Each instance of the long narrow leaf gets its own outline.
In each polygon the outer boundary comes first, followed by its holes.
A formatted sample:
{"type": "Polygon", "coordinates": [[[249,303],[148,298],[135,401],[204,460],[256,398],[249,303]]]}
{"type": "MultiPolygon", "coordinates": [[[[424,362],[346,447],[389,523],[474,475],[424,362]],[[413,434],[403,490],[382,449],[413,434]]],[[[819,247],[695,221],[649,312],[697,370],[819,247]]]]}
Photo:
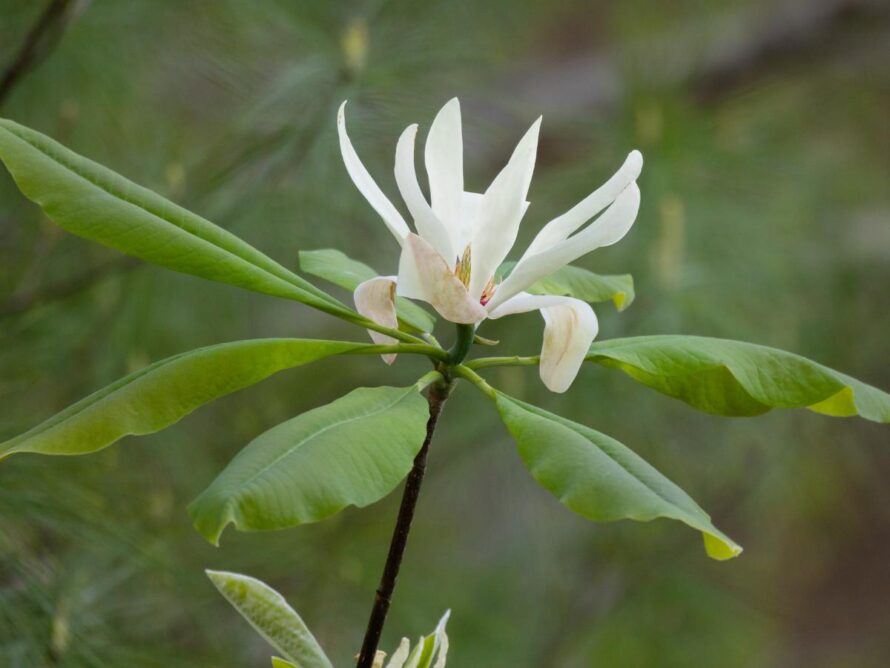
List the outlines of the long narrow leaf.
{"type": "Polygon", "coordinates": [[[0,458],[19,452],[74,455],[96,451],[127,435],[141,435],[158,431],[176,422],[203,404],[258,382],[281,370],[301,365],[333,355],[375,348],[371,345],[347,342],[295,339],[258,339],[219,344],[184,353],[162,360],[129,375],[81,400],[27,432],[0,445],[0,458]]]}
{"type": "Polygon", "coordinates": [[[535,479],[571,510],[591,520],[610,521],[625,519],[648,521],[658,518],[667,518],[680,521],[702,532],[707,555],[719,560],[732,558],[742,551],[740,546],[714,527],[708,515],[683,491],[623,444],[604,434],[498,392],[494,396],[501,417],[516,441],[521,458],[535,479]]]}
{"type": "Polygon", "coordinates": [[[25,195],[43,208],[48,217],[64,229],[147,261],[178,271],[271,295],[299,301],[330,312],[355,315],[353,311],[229,232],[102,166],[73,152],[46,136],[10,120],[0,119],[0,157],[25,195]]]}
{"type": "Polygon", "coordinates": [[[319,521],[350,505],[363,507],[384,497],[407,475],[423,441],[428,413],[426,401],[420,396],[418,384],[405,388],[387,387],[359,388],[327,405],[319,407],[276,426],[256,438],[239,453],[216,479],[189,507],[195,526],[210,542],[217,544],[222,531],[230,522],[243,531],[273,530],[319,521]]]}
{"type": "Polygon", "coordinates": [[[890,423],[890,394],[853,378],[795,354],[751,343],[697,336],[657,335],[615,339],[594,343],[586,359],[606,366],[619,368],[639,382],[658,391],[681,400],[703,411],[717,415],[738,416],[760,415],[774,408],[805,408],[830,416],[858,416],[877,422],[890,423]]]}
{"type": "Polygon", "coordinates": [[[281,594],[263,582],[252,577],[236,573],[207,570],[207,575],[219,591],[246,620],[278,651],[301,668],[332,668],[332,664],[300,616],[287,602],[281,594]]]}

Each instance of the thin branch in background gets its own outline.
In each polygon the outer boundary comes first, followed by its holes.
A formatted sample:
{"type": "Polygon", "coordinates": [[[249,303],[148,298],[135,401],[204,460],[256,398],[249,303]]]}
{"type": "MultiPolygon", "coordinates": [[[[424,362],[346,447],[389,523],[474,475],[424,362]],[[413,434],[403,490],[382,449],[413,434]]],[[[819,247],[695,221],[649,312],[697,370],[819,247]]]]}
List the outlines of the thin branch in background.
{"type": "Polygon", "coordinates": [[[30,71],[38,65],[50,54],[64,32],[71,14],[70,9],[73,4],[72,0],[51,0],[50,2],[29,31],[12,62],[6,67],[0,79],[0,106],[15,86],[30,71]]]}
{"type": "Polygon", "coordinates": [[[5,302],[0,303],[0,319],[16,316],[36,307],[47,303],[66,299],[89,289],[101,280],[111,275],[136,268],[140,264],[133,258],[125,257],[112,260],[59,283],[47,286],[37,290],[27,291],[10,296],[5,302]]]}
{"type": "Polygon", "coordinates": [[[814,58],[859,45],[863,39],[863,29],[886,30],[890,16],[890,4],[884,0],[822,0],[818,2],[789,3],[774,9],[776,14],[768,20],[764,16],[736,30],[736,39],[727,39],[729,46],[714,50],[712,61],[690,82],[698,99],[703,102],[718,100],[730,93],[744,87],[750,82],[772,74],[777,68],[812,63],[814,58]],[[744,39],[746,32],[755,33],[756,39],[744,39]]]}
{"type": "MultiPolygon", "coordinates": [[[[487,118],[494,124],[506,127],[522,125],[512,115],[509,109],[533,109],[544,116],[549,127],[574,122],[585,115],[602,113],[617,106],[628,95],[626,70],[629,62],[633,64],[635,80],[646,82],[651,89],[689,88],[701,101],[713,101],[756,78],[775,71],[776,66],[815,57],[830,38],[832,47],[848,43],[839,38],[848,33],[855,35],[861,23],[880,28],[888,19],[888,0],[775,0],[767,3],[744,3],[716,18],[706,15],[699,19],[645,38],[626,42],[620,50],[595,45],[590,49],[553,59],[541,58],[519,62],[487,83],[476,97],[469,95],[460,101],[468,116],[487,118]],[[492,99],[508,100],[507,105],[492,108],[492,99]],[[676,44],[696,44],[696,48],[677,49],[676,44]]],[[[475,150],[477,160],[488,163],[492,153],[503,152],[504,148],[495,142],[481,143],[475,150]]]]}

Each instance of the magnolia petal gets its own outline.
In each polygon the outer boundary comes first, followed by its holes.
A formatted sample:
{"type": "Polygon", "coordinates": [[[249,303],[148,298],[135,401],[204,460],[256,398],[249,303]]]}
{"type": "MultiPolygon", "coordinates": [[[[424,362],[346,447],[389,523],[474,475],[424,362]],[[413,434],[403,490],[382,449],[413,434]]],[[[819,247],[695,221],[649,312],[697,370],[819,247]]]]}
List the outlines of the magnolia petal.
{"type": "Polygon", "coordinates": [[[485,310],[478,301],[471,298],[466,288],[449,267],[444,260],[427,241],[414,234],[407,234],[400,259],[397,292],[400,296],[426,301],[444,318],[452,322],[464,324],[473,324],[485,318],[485,310]]]}
{"type": "Polygon", "coordinates": [[[506,316],[538,310],[546,307],[562,305],[567,300],[573,298],[557,295],[535,295],[525,292],[520,292],[509,299],[505,301],[496,308],[490,311],[488,315],[488,319],[498,319],[506,316]]]}
{"type": "Polygon", "coordinates": [[[404,664],[408,657],[410,652],[410,643],[409,639],[403,637],[397,649],[393,654],[388,664],[386,664],[386,668],[403,668],[404,664]]]}
{"type": "MultiPolygon", "coordinates": [[[[432,210],[449,231],[460,225],[463,188],[463,152],[460,104],[457,98],[453,98],[444,105],[432,122],[425,146],[424,156],[429,182],[432,210]]],[[[456,253],[461,253],[461,249],[455,249],[456,253]]]]}
{"type": "Polygon", "coordinates": [[[345,166],[353,182],[361,193],[381,217],[398,242],[402,244],[405,236],[410,232],[408,225],[395,207],[378,186],[359,158],[347,135],[345,123],[345,111],[346,101],[341,104],[338,112],[337,123],[340,147],[345,166]]]}
{"type": "MultiPolygon", "coordinates": [[[[383,326],[398,329],[398,322],[394,300],[396,287],[396,277],[392,276],[372,278],[359,284],[354,291],[354,301],[358,312],[365,317],[383,326]]],[[[393,345],[398,343],[397,339],[373,330],[367,330],[374,343],[382,345],[393,345]]],[[[381,356],[384,362],[391,365],[396,360],[396,354],[385,354],[381,356]]]]}
{"type": "Polygon", "coordinates": [[[616,243],[628,232],[636,218],[640,202],[640,192],[636,183],[632,183],[619,195],[613,203],[596,221],[580,232],[534,255],[525,257],[519,262],[511,273],[497,289],[485,308],[491,312],[511,297],[522,291],[539,279],[552,273],[569,263],[595,249],[616,243]]]}
{"type": "Polygon", "coordinates": [[[545,322],[545,328],[539,370],[540,376],[546,387],[556,393],[565,392],[572,384],[598,331],[598,321],[592,307],[586,302],[572,298],[567,298],[564,304],[542,308],[541,313],[545,322]]]}
{"type": "Polygon", "coordinates": [[[395,161],[395,176],[398,187],[415,223],[419,235],[429,242],[438,253],[449,262],[453,262],[457,252],[452,248],[451,240],[448,231],[429,205],[419,185],[414,162],[415,142],[418,126],[414,123],[404,131],[398,140],[395,161]]]}
{"type": "Polygon", "coordinates": [[[495,319],[514,314],[540,310],[545,322],[544,336],[539,371],[545,386],[552,391],[560,393],[567,390],[576,376],[598,331],[598,321],[592,307],[582,300],[569,297],[550,295],[534,295],[522,292],[505,301],[488,315],[495,319]]]}
{"type": "Polygon", "coordinates": [[[452,247],[457,257],[461,256],[464,250],[471,243],[473,231],[475,229],[479,214],[480,208],[484,195],[480,193],[464,192],[462,196],[462,200],[461,215],[457,225],[450,226],[449,229],[452,241],[452,247]]]}
{"type": "Polygon", "coordinates": [[[450,616],[451,611],[448,609],[438,623],[434,632],[436,641],[435,645],[434,654],[437,650],[437,658],[433,668],[445,668],[449,646],[449,640],[445,628],[450,616]]]}
{"type": "Polygon", "coordinates": [[[508,163],[487,189],[479,209],[478,218],[473,230],[471,246],[471,274],[469,290],[471,296],[476,299],[480,298],[485,287],[514,244],[522,217],[528,205],[526,200],[536,158],[536,151],[541,120],[540,116],[519,142],[508,163]]]}
{"type": "Polygon", "coordinates": [[[623,164],[610,179],[591,194],[568,211],[546,224],[537,235],[525,252],[524,257],[533,255],[562,241],[615,200],[629,184],[636,180],[642,170],[643,162],[642,154],[635,149],[627,157],[623,164]]]}

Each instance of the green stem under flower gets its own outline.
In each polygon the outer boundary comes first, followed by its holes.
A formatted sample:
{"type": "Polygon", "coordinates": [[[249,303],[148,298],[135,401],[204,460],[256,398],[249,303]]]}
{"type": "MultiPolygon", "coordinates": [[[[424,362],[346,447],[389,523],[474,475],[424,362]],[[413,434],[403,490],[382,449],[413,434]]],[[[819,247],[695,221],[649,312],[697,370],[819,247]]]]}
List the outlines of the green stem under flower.
{"type": "Polygon", "coordinates": [[[476,359],[466,362],[465,367],[472,369],[479,369],[498,366],[537,366],[540,362],[540,356],[505,356],[503,357],[489,357],[476,359]]]}
{"type": "Polygon", "coordinates": [[[473,371],[468,365],[459,365],[453,368],[454,375],[464,378],[473,384],[488,397],[493,400],[497,397],[497,391],[480,376],[473,371]]]}
{"type": "Polygon", "coordinates": [[[457,365],[461,363],[468,353],[473,343],[475,334],[475,326],[467,324],[459,324],[457,327],[457,337],[455,343],[448,352],[448,363],[451,365],[457,365]]]}

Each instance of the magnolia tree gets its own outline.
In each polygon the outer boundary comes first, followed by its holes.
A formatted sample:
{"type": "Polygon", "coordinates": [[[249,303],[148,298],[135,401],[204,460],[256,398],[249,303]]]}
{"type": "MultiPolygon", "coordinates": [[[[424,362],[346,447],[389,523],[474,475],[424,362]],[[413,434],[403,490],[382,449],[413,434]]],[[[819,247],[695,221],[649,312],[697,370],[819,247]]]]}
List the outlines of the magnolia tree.
{"type": "MultiPolygon", "coordinates": [[[[634,299],[630,277],[598,275],[569,264],[597,248],[616,243],[628,232],[637,216],[642,155],[634,150],[608,181],[575,206],[543,226],[517,262],[506,262],[529,204],[526,199],[534,166],[540,119],[525,133],[505,166],[482,195],[464,190],[460,106],[456,99],[447,103],[432,122],[423,152],[430,198],[420,188],[415,169],[416,124],[408,127],[397,141],[394,175],[415,231],[363,166],[346,133],[344,102],[336,121],[346,171],[402,249],[396,275],[383,275],[333,249],[301,252],[301,271],[354,291],[354,309],[221,228],[20,124],[0,119],[0,155],[21,190],[62,228],[160,266],[303,304],[367,329],[373,342],[272,338],[228,342],[178,354],[131,374],[81,400],[27,432],[0,444],[0,458],[17,453],[72,455],[98,451],[125,436],[161,431],[207,402],[263,380],[276,372],[332,356],[379,355],[391,365],[399,354],[426,358],[433,367],[410,386],[363,388],[269,429],[249,443],[189,507],[196,529],[214,545],[229,524],[242,531],[274,530],[320,521],[351,505],[362,507],[381,499],[406,479],[389,551],[357,662],[359,667],[384,666],[385,656],[377,648],[398,575],[437,422],[452,391],[463,380],[491,402],[516,442],[520,457],[536,480],[571,510],[593,521],[674,519],[702,533],[707,555],[723,561],[742,551],[687,494],[615,438],[529,404],[490,385],[478,372],[494,366],[537,365],[542,382],[553,392],[566,392],[585,362],[617,368],[644,385],[715,415],[752,416],[777,408],[801,407],[830,416],[858,416],[878,422],[890,423],[890,394],[794,354],[748,343],[703,337],[651,335],[593,343],[599,326],[590,302],[613,301],[620,311],[634,299]],[[477,334],[484,321],[539,309],[545,324],[540,355],[521,357],[475,356],[474,351],[498,344],[477,334]],[[441,319],[454,323],[452,346],[444,348],[433,334],[436,317],[411,299],[427,303],[441,319]]],[[[207,572],[218,589],[277,650],[274,666],[324,667],[332,664],[295,611],[272,589],[247,575],[207,572]]],[[[412,646],[406,638],[388,659],[391,668],[444,666],[447,654],[446,613],[434,631],[412,646]]]]}

